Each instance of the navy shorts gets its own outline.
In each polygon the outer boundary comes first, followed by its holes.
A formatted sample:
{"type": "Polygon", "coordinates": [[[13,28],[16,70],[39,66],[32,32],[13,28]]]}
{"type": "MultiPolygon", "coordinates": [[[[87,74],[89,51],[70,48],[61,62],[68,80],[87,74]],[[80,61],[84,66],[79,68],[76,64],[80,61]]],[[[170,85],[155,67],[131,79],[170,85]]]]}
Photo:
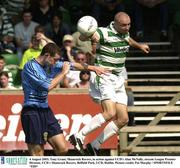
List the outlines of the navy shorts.
{"type": "Polygon", "coordinates": [[[23,107],[21,115],[21,121],[23,130],[25,134],[25,141],[26,143],[35,144],[45,144],[48,139],[49,138],[55,135],[57,135],[63,133],[63,132],[58,121],[55,117],[51,109],[50,108],[46,108],[28,107],[23,107]]]}

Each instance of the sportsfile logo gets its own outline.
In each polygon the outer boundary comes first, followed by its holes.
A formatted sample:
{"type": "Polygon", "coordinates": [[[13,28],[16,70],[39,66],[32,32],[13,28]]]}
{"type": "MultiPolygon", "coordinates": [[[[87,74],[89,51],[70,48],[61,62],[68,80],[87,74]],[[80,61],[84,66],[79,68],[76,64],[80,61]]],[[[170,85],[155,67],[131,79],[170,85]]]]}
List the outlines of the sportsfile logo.
{"type": "Polygon", "coordinates": [[[22,157],[18,157],[14,156],[16,157],[6,157],[5,161],[7,165],[27,165],[28,158],[23,156],[22,157]]]}
{"type": "Polygon", "coordinates": [[[5,159],[2,155],[0,162],[0,164],[5,164],[5,159]]]}

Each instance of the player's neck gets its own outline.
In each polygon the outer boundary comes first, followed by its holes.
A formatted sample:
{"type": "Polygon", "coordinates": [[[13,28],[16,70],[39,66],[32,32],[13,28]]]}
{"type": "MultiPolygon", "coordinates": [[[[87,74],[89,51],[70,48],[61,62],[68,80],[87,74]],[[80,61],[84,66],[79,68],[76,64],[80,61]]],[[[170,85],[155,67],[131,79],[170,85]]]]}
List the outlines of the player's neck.
{"type": "Polygon", "coordinates": [[[44,66],[45,65],[45,61],[43,57],[40,56],[35,59],[40,65],[44,66]]]}

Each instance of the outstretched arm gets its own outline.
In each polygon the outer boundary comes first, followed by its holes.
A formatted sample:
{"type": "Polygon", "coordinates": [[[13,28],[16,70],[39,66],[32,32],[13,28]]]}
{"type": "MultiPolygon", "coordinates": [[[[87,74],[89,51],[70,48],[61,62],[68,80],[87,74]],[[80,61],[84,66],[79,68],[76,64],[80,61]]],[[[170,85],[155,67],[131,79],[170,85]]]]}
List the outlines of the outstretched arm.
{"type": "Polygon", "coordinates": [[[105,74],[110,71],[102,67],[94,66],[86,64],[87,63],[82,64],[74,62],[73,65],[76,69],[81,70],[86,70],[93,71],[98,75],[105,74]]]}
{"type": "Polygon", "coordinates": [[[134,39],[130,38],[129,39],[129,45],[135,48],[137,48],[141,50],[145,53],[149,53],[150,51],[150,49],[148,45],[144,43],[144,45],[142,42],[142,44],[135,41],[134,39]]]}
{"type": "Polygon", "coordinates": [[[64,62],[63,65],[62,72],[60,73],[52,80],[50,85],[48,89],[49,91],[56,87],[60,82],[61,81],[63,80],[65,76],[69,71],[70,67],[70,63],[68,62],[64,62]]]}

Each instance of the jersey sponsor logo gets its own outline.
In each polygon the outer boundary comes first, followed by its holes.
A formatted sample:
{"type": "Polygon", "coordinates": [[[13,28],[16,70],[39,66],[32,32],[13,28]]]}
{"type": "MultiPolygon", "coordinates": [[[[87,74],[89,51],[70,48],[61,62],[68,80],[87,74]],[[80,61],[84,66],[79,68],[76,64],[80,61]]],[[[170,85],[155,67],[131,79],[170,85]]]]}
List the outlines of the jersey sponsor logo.
{"type": "Polygon", "coordinates": [[[124,53],[129,51],[129,46],[124,46],[126,47],[114,47],[115,54],[116,53],[124,53]]]}

